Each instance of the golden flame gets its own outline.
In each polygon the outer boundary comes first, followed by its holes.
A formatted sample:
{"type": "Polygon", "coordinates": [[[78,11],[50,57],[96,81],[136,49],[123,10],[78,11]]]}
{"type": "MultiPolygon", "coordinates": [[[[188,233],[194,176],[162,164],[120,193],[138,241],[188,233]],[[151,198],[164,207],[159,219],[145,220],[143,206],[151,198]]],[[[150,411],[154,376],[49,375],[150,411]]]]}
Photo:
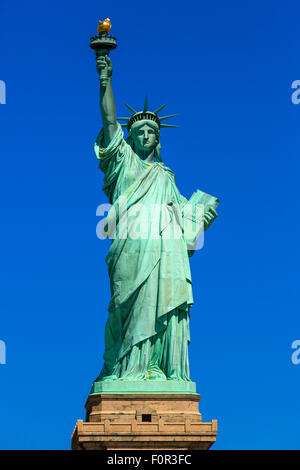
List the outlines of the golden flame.
{"type": "Polygon", "coordinates": [[[107,18],[102,21],[99,20],[99,24],[97,28],[98,33],[104,33],[102,32],[108,33],[110,30],[112,26],[111,22],[109,18],[107,18]]]}

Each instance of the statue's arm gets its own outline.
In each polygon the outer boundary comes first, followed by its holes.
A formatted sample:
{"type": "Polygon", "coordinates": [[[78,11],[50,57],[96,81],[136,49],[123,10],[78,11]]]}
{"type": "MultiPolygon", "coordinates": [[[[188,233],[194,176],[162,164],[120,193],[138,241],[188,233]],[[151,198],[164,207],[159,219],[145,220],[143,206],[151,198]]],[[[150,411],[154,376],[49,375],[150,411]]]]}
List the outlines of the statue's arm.
{"type": "Polygon", "coordinates": [[[107,147],[111,141],[114,136],[117,129],[116,107],[112,87],[112,64],[110,58],[107,56],[101,56],[97,58],[97,69],[99,73],[100,77],[100,109],[103,123],[104,141],[105,146],[107,147]],[[105,77],[105,79],[101,79],[101,75],[105,77]]]}

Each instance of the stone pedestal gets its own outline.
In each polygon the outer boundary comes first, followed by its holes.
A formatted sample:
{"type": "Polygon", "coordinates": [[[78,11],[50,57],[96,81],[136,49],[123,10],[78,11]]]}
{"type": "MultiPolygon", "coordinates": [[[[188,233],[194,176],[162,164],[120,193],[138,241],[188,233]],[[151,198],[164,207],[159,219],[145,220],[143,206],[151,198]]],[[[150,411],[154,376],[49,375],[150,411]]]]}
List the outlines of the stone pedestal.
{"type": "Polygon", "coordinates": [[[200,397],[197,393],[189,394],[125,394],[96,393],[89,396],[86,405],[86,422],[78,420],[72,435],[72,450],[188,450],[209,449],[216,440],[217,430],[217,421],[203,422],[198,409],[200,397]]]}

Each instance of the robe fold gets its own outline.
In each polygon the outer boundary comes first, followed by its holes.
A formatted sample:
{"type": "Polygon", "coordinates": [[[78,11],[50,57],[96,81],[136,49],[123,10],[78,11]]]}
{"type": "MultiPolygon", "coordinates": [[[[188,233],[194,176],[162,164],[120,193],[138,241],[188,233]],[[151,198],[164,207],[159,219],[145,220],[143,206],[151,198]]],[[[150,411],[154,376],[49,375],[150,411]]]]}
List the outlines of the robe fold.
{"type": "Polygon", "coordinates": [[[186,241],[174,208],[181,208],[188,202],[180,193],[176,185],[174,173],[161,162],[144,163],[126,142],[120,124],[108,148],[103,147],[103,130],[99,133],[95,145],[95,153],[100,162],[99,167],[104,173],[104,183],[103,190],[112,205],[104,224],[109,233],[109,226],[113,227],[114,236],[106,258],[110,280],[111,300],[108,309],[109,313],[105,331],[105,343],[104,366],[98,380],[112,378],[146,379],[150,369],[156,368],[165,378],[189,380],[189,371],[187,349],[189,341],[189,310],[193,303],[191,275],[186,241]],[[146,236],[127,236],[134,234],[141,235],[146,226],[146,236]]]}

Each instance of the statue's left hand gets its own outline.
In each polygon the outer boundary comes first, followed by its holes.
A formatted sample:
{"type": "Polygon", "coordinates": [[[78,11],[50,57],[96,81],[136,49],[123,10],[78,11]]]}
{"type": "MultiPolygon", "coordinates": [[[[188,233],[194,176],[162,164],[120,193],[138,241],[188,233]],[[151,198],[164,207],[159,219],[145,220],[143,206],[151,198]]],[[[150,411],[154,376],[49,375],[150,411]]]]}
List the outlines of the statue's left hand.
{"type": "Polygon", "coordinates": [[[218,214],[217,214],[216,210],[211,207],[206,213],[205,211],[204,218],[204,230],[207,230],[212,223],[216,218],[218,214]]]}

